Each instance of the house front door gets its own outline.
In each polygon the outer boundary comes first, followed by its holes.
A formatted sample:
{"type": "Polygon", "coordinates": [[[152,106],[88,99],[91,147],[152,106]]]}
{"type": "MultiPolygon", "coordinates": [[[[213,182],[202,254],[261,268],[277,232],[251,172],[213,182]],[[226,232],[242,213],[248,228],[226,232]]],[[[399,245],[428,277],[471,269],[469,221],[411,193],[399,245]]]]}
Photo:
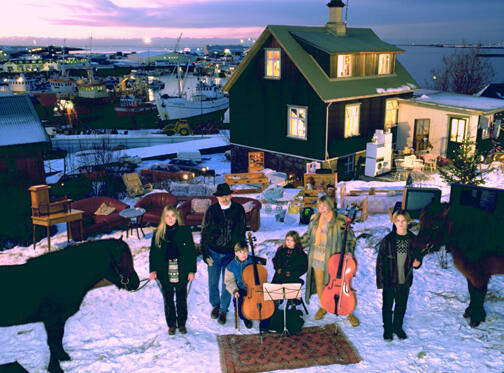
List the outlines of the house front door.
{"type": "Polygon", "coordinates": [[[450,125],[449,140],[447,146],[447,158],[453,158],[455,151],[459,148],[465,137],[467,132],[467,120],[460,118],[450,118],[450,125]]]}
{"type": "Polygon", "coordinates": [[[413,147],[417,152],[427,151],[430,145],[429,141],[430,119],[415,119],[415,134],[414,138],[413,147]]]}

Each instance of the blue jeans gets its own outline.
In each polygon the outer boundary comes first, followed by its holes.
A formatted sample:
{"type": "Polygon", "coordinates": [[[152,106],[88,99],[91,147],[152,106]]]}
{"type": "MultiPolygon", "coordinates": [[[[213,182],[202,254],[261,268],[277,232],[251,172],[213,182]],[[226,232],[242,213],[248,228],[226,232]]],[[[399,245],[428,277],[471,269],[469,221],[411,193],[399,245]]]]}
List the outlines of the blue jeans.
{"type": "Polygon", "coordinates": [[[224,281],[224,273],[227,266],[234,257],[234,251],[226,254],[217,252],[209,248],[209,254],[213,260],[213,265],[208,267],[208,276],[209,298],[212,307],[219,307],[219,313],[227,313],[231,298],[231,294],[226,289],[224,281]],[[219,281],[221,284],[220,296],[219,293],[219,281]],[[222,279],[220,280],[221,275],[222,279]]]}

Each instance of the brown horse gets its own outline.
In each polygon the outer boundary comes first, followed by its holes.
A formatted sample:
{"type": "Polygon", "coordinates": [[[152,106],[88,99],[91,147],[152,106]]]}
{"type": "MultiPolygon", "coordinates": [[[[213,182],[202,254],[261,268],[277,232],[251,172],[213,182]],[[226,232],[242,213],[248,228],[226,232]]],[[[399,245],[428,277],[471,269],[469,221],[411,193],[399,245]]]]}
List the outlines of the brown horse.
{"type": "Polygon", "coordinates": [[[424,208],[420,215],[420,230],[416,240],[416,247],[425,250],[430,247],[446,245],[447,250],[451,252],[455,267],[467,278],[470,302],[464,313],[464,317],[470,318],[470,326],[475,327],[485,320],[486,314],[483,305],[487,290],[487,286],[491,276],[497,274],[504,274],[504,244],[498,238],[499,228],[495,218],[491,214],[476,208],[463,207],[451,208],[449,203],[433,203],[424,208]]]}
{"type": "Polygon", "coordinates": [[[0,290],[0,297],[2,304],[0,308],[0,327],[36,322],[43,322],[47,333],[47,341],[50,352],[48,371],[54,373],[63,373],[59,361],[71,360],[63,345],[64,328],[67,319],[78,311],[86,293],[104,278],[110,281],[120,289],[135,290],[139,285],[139,280],[134,268],[130,248],[123,240],[106,239],[83,243],[30,259],[24,264],[18,265],[0,266],[0,283],[3,284],[0,290]]]}

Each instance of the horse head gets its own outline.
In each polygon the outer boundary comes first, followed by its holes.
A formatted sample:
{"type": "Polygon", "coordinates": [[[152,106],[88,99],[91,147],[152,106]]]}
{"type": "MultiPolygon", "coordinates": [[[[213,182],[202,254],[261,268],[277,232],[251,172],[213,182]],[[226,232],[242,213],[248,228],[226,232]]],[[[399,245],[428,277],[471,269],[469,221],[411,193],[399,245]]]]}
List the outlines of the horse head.
{"type": "Polygon", "coordinates": [[[450,210],[450,205],[447,203],[432,202],[423,209],[420,214],[419,221],[420,225],[419,232],[415,240],[414,245],[421,250],[428,250],[434,247],[438,247],[446,244],[446,239],[449,233],[450,227],[447,217],[450,210]]]}
{"type": "Polygon", "coordinates": [[[113,283],[119,288],[123,288],[129,291],[132,291],[138,289],[140,281],[138,276],[134,268],[132,255],[129,247],[127,243],[121,239],[119,240],[112,240],[113,244],[110,248],[111,256],[110,267],[111,269],[107,277],[108,280],[113,283]]]}

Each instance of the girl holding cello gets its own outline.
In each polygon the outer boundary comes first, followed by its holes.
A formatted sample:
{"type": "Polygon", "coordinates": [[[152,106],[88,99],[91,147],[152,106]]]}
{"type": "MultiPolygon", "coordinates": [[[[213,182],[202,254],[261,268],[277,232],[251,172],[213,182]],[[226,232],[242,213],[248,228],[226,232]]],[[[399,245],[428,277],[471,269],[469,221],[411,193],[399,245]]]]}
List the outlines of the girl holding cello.
{"type": "MultiPolygon", "coordinates": [[[[307,231],[302,237],[301,242],[304,247],[309,246],[308,259],[308,269],[306,279],[306,285],[305,300],[308,305],[309,300],[314,290],[313,284],[315,285],[320,304],[324,287],[329,283],[330,275],[328,272],[328,262],[330,257],[337,253],[341,253],[344,239],[346,220],[344,216],[336,212],[333,201],[329,196],[323,195],[317,202],[317,210],[319,211],[312,216],[307,231]]],[[[354,253],[356,239],[353,232],[350,228],[347,233],[346,242],[346,252],[354,253]]],[[[359,321],[353,313],[349,313],[348,318],[352,326],[359,326],[359,321]]],[[[320,307],[315,316],[316,321],[322,319],[327,312],[324,308],[320,307]]]]}

